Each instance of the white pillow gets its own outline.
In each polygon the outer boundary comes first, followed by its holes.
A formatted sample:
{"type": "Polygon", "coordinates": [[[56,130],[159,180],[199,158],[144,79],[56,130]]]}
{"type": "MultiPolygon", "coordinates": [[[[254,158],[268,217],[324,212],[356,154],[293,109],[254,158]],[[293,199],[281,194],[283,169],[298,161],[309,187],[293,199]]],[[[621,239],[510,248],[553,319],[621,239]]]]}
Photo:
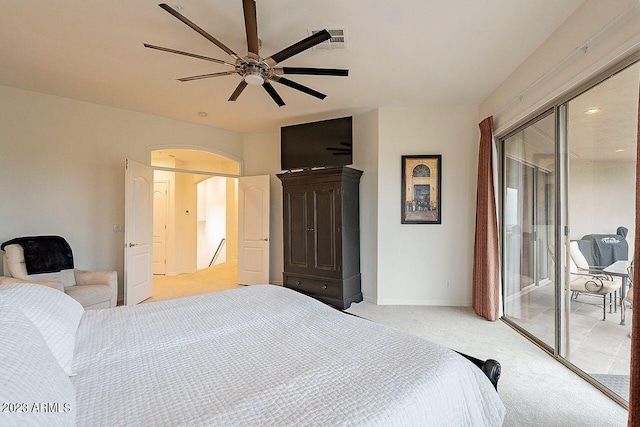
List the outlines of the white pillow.
{"type": "Polygon", "coordinates": [[[0,426],[75,426],[76,406],[75,390],[69,378],[52,354],[39,331],[23,312],[16,307],[0,303],[0,359],[2,363],[0,374],[0,426]]]}
{"type": "Polygon", "coordinates": [[[68,375],[74,375],[73,366],[73,358],[77,329],[84,310],[81,304],[61,291],[37,284],[13,284],[0,286],[0,301],[20,309],[41,333],[55,358],[68,375]]]}

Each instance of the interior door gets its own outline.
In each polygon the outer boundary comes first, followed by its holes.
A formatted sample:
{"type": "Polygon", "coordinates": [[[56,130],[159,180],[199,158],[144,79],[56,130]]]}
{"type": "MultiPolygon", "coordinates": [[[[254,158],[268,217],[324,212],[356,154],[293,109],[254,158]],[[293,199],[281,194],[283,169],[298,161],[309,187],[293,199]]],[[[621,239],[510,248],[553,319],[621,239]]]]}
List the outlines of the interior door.
{"type": "Polygon", "coordinates": [[[168,183],[165,181],[154,181],[153,202],[153,275],[166,275],[166,240],[168,213],[168,183]]]}
{"type": "Polygon", "coordinates": [[[128,159],[127,158],[125,170],[125,240],[124,305],[134,305],[152,296],[153,291],[152,260],[152,234],[153,172],[152,168],[128,159]]]}
{"type": "Polygon", "coordinates": [[[270,179],[269,175],[238,178],[238,238],[239,242],[238,249],[238,282],[243,285],[264,284],[269,283],[269,219],[270,179]]]}

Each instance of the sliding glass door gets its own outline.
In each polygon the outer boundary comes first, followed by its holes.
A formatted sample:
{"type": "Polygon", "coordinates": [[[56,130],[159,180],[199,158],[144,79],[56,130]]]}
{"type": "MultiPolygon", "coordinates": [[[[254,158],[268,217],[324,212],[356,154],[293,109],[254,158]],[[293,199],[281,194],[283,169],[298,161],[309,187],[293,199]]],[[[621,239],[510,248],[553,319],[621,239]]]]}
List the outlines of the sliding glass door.
{"type": "Polygon", "coordinates": [[[640,64],[636,64],[612,76],[566,103],[567,114],[568,180],[567,204],[568,210],[568,231],[569,259],[577,266],[569,274],[569,303],[563,314],[567,319],[567,344],[560,354],[568,361],[622,398],[628,401],[628,383],[630,368],[630,323],[635,310],[623,301],[631,283],[625,275],[633,255],[635,211],[636,154],[640,64]],[[582,270],[578,261],[587,262],[589,270],[582,270]],[[592,283],[583,285],[585,279],[592,283]]]}
{"type": "Polygon", "coordinates": [[[552,280],[553,274],[551,259],[553,251],[555,185],[555,115],[551,111],[504,139],[503,144],[504,157],[503,162],[504,177],[503,208],[504,310],[505,316],[547,346],[553,349],[555,341],[555,291],[552,280]]]}
{"type": "Polygon", "coordinates": [[[635,194],[640,62],[616,70],[577,94],[558,103],[544,113],[501,138],[498,145],[501,151],[502,263],[504,319],[567,365],[622,404],[628,401],[631,319],[635,312],[626,297],[633,286],[628,273],[633,255],[635,216],[635,194]]]}

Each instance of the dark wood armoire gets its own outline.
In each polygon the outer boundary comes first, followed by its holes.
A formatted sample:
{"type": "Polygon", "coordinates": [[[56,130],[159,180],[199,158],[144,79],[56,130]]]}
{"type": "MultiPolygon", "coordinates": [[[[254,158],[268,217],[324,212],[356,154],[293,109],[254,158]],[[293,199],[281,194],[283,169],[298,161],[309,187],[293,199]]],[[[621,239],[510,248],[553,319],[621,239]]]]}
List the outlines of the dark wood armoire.
{"type": "Polygon", "coordinates": [[[347,309],[352,302],[362,302],[360,266],[359,204],[359,182],[362,172],[348,167],[339,167],[287,173],[277,175],[283,185],[284,277],[284,286],[301,292],[340,309],[347,309]]]}

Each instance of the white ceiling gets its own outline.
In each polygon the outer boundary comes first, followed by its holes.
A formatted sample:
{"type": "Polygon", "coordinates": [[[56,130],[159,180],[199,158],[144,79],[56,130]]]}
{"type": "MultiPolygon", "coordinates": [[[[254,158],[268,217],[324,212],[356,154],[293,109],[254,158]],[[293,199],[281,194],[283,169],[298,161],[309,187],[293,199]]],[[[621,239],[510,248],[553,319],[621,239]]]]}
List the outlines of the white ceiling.
{"type": "MultiPolygon", "coordinates": [[[[235,103],[227,100],[241,78],[237,75],[180,83],[176,78],[228,70],[226,66],[144,48],[144,42],[230,61],[224,52],[157,6],[158,0],[115,1],[95,0],[8,0],[3,3],[3,12],[0,16],[0,84],[126,109],[244,132],[273,132],[281,125],[349,114],[385,106],[422,107],[463,104],[479,104],[581,4],[584,0],[402,0],[257,0],[258,31],[262,43],[261,56],[266,57],[306,37],[310,28],[346,27],[348,41],[345,50],[310,50],[284,61],[281,66],[304,66],[350,69],[350,77],[290,76],[296,81],[329,95],[322,101],[278,84],[273,85],[288,105],[278,108],[262,88],[249,86],[235,103]],[[208,112],[207,118],[197,115],[202,111],[208,112]]],[[[178,0],[182,13],[240,55],[247,54],[241,0],[178,0]]]]}
{"type": "MultiPolygon", "coordinates": [[[[636,161],[639,86],[640,78],[640,62],[639,62],[614,75],[571,100],[567,104],[567,132],[570,160],[632,162],[636,161]],[[597,112],[588,114],[594,108],[597,112]]],[[[555,149],[555,115],[550,115],[528,127],[522,132],[514,136],[507,148],[513,156],[536,162],[552,160],[555,149]]]]}
{"type": "Polygon", "coordinates": [[[572,100],[568,104],[568,137],[572,158],[585,160],[602,161],[636,161],[636,154],[638,123],[638,108],[640,73],[640,62],[613,76],[572,100]],[[598,113],[590,114],[585,113],[591,109],[598,109],[598,113]]]}

